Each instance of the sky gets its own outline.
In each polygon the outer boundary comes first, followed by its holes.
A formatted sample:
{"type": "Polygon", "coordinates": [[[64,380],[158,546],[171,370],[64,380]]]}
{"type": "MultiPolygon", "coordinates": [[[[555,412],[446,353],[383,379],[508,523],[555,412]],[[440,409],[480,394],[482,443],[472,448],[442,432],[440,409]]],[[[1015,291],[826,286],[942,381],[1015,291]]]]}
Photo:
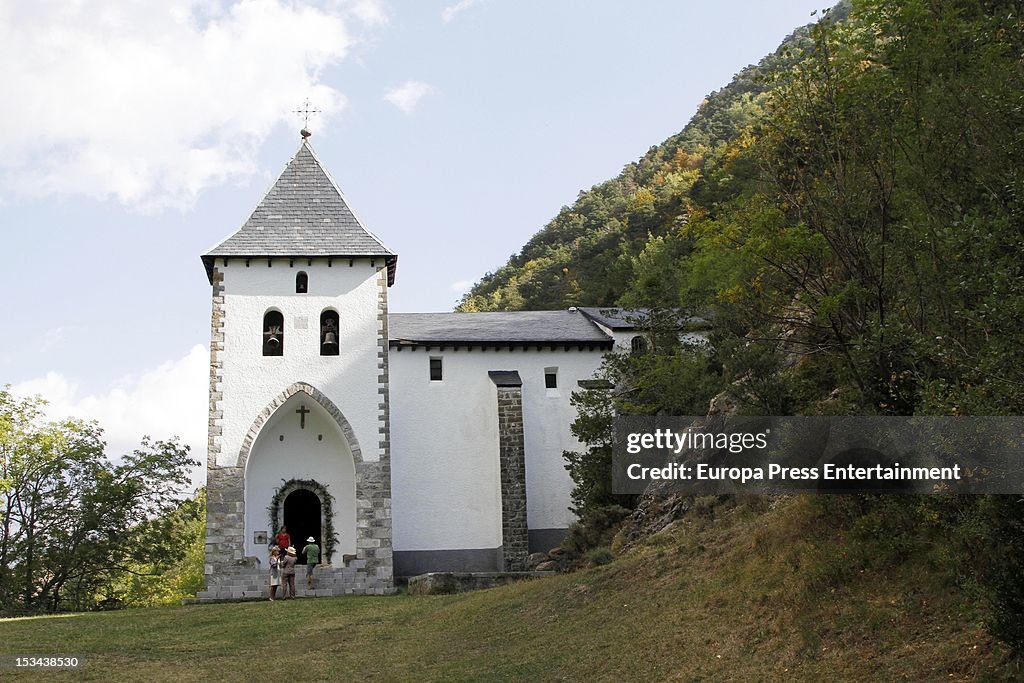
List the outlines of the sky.
{"type": "Polygon", "coordinates": [[[159,439],[177,435],[205,460],[211,292],[199,256],[239,228],[299,147],[303,103],[320,111],[310,119],[311,145],[365,225],[399,256],[396,282],[388,294],[391,312],[448,311],[479,277],[498,268],[581,191],[618,174],[622,167],[683,127],[707,94],[726,85],[736,72],[767,54],[825,3],[806,0],[517,0],[162,0],[0,0],[0,283],[4,296],[5,337],[0,343],[0,382],[21,396],[40,394],[49,401],[49,416],[96,419],[105,430],[110,455],[131,451],[145,433],[159,439]]]}

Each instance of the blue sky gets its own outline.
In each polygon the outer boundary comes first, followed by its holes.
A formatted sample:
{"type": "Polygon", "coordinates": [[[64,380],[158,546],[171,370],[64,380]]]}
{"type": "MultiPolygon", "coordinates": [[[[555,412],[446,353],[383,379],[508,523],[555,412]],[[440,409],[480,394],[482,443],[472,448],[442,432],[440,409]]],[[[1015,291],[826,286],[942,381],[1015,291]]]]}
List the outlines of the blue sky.
{"type": "Polygon", "coordinates": [[[308,97],[323,113],[311,120],[312,145],[363,222],[401,257],[390,299],[391,311],[449,311],[469,284],[501,265],[581,190],[616,175],[624,165],[684,126],[706,94],[725,85],[737,71],[765,55],[824,3],[803,0],[619,1],[605,0],[326,0],[320,2],[180,0],[0,1],[0,81],[5,85],[0,117],[0,226],[6,338],[0,345],[0,383],[51,399],[51,414],[97,418],[106,429],[113,452],[130,448],[142,434],[180,435],[204,458],[210,291],[198,256],[239,227],[298,147],[301,119],[293,113],[308,97]]]}

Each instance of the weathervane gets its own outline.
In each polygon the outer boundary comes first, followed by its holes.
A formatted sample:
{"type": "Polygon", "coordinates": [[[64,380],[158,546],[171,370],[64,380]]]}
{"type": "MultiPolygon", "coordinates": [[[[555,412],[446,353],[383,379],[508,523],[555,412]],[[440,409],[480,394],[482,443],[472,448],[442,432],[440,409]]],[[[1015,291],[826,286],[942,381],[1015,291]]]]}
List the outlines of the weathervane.
{"type": "Polygon", "coordinates": [[[312,109],[310,100],[307,97],[302,109],[293,110],[293,113],[303,115],[304,119],[304,124],[300,134],[304,140],[308,139],[311,135],[311,133],[308,129],[308,121],[311,116],[321,113],[319,109],[312,109]]]}

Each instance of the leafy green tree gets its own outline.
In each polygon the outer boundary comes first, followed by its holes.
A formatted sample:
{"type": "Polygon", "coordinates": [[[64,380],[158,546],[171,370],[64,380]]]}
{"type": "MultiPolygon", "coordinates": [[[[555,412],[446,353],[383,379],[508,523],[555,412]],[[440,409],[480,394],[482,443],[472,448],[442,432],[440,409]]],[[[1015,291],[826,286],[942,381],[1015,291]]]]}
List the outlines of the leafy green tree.
{"type": "Polygon", "coordinates": [[[139,564],[165,562],[172,551],[167,514],[180,504],[180,490],[188,483],[188,468],[199,465],[177,441],[152,441],[144,437],[141,447],[114,463],[105,456],[101,430],[96,424],[74,420],[43,422],[40,398],[17,400],[5,389],[0,392],[0,446],[3,485],[0,494],[4,518],[0,532],[0,602],[6,611],[33,612],[91,608],[103,601],[116,578],[139,564]]]}
{"type": "Polygon", "coordinates": [[[186,500],[165,516],[169,525],[167,552],[163,553],[144,564],[134,564],[117,581],[113,591],[118,600],[129,606],[167,606],[180,605],[183,599],[195,596],[204,586],[205,530],[205,488],[194,497],[186,500]]]}
{"type": "Polygon", "coordinates": [[[722,389],[721,375],[709,350],[705,346],[680,342],[680,318],[678,312],[651,310],[640,317],[637,324],[650,342],[647,352],[637,353],[616,352],[607,354],[595,381],[587,387],[573,393],[570,402],[577,410],[577,418],[570,427],[573,434],[587,448],[583,452],[567,451],[562,454],[574,485],[572,493],[573,511],[583,519],[600,508],[615,505],[631,508],[635,503],[635,496],[614,494],[612,487],[612,462],[614,438],[614,417],[629,415],[706,415],[710,399],[722,389]]]}

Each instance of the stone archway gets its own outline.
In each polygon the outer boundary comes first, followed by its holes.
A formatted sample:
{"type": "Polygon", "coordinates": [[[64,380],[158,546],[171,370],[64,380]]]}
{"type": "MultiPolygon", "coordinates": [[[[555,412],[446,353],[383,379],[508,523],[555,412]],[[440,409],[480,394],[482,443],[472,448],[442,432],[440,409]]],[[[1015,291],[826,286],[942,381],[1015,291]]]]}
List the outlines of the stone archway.
{"type": "MultiPolygon", "coordinates": [[[[263,476],[263,492],[248,499],[250,459],[255,448],[262,453],[262,441],[270,440],[279,444],[291,444],[291,436],[280,440],[280,433],[271,435],[267,428],[274,428],[274,418],[289,400],[297,396],[302,400],[311,399],[324,414],[323,418],[334,425],[331,429],[342,444],[354,471],[348,491],[331,484],[331,494],[340,495],[335,513],[351,514],[344,530],[339,527],[339,543],[332,554],[354,554],[351,565],[338,571],[352,572],[361,576],[355,584],[345,586],[345,592],[384,594],[393,589],[390,465],[386,439],[381,441],[382,454],[377,459],[366,462],[352,426],[332,400],[307,382],[296,382],[275,396],[255,417],[242,442],[236,463],[231,466],[209,465],[208,470],[208,489],[206,561],[207,588],[202,597],[240,597],[238,585],[252,586],[253,592],[264,578],[261,567],[265,547],[253,540],[268,526],[267,503],[276,487],[269,476],[263,476]]],[[[280,484],[290,479],[286,471],[273,473],[280,484]]],[[[324,444],[332,437],[324,430],[324,444]]],[[[253,462],[262,460],[259,451],[253,462]]],[[[335,563],[328,555],[323,561],[335,563]]],[[[304,476],[320,479],[315,473],[304,476]]]]}
{"type": "Polygon", "coordinates": [[[357,467],[363,462],[362,452],[355,434],[350,424],[341,411],[329,398],[310,384],[303,382],[296,382],[275,397],[257,416],[243,440],[236,467],[244,471],[254,444],[268,419],[293,396],[301,392],[307,395],[327,411],[336,422],[347,442],[357,467]]]}

